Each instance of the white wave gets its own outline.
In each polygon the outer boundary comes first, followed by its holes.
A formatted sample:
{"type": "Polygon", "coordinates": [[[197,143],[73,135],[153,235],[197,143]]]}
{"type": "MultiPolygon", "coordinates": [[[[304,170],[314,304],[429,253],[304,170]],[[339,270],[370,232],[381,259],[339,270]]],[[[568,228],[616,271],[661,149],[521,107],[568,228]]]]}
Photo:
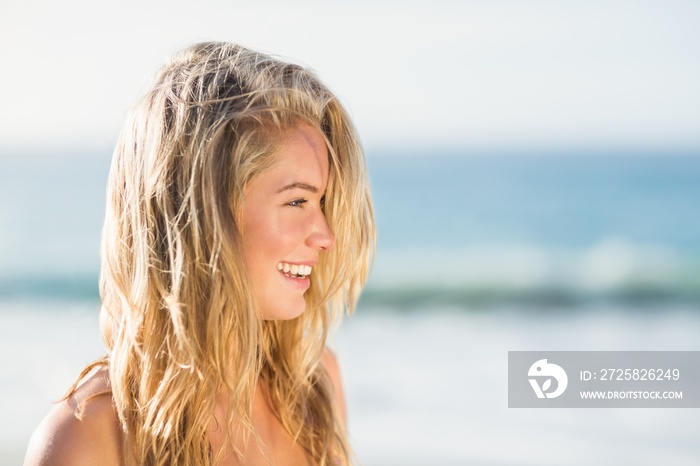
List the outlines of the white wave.
{"type": "Polygon", "coordinates": [[[377,287],[416,286],[440,288],[465,287],[487,287],[525,289],[546,286],[557,286],[584,291],[608,290],[630,283],[668,284],[680,279],[700,263],[700,257],[688,257],[665,245],[651,244],[635,244],[620,238],[610,237],[579,250],[547,248],[530,244],[482,245],[469,248],[453,249],[430,248],[398,250],[379,250],[369,284],[377,287]]]}

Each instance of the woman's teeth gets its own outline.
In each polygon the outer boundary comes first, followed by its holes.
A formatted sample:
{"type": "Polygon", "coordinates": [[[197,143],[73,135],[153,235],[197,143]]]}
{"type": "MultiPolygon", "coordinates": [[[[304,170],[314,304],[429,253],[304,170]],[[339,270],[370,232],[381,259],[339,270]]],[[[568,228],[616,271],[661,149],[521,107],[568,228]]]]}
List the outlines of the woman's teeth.
{"type": "Polygon", "coordinates": [[[279,262],[277,265],[277,269],[282,272],[287,276],[300,278],[308,276],[311,273],[312,267],[307,265],[301,265],[279,262]]]}

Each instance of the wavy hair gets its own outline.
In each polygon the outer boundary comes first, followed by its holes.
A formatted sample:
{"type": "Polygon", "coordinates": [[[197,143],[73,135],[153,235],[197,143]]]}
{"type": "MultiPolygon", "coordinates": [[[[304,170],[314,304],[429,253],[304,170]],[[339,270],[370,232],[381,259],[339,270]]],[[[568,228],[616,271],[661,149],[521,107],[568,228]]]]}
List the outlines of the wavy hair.
{"type": "Polygon", "coordinates": [[[234,44],[208,42],[188,47],[160,70],[155,87],[143,97],[131,113],[117,143],[110,172],[101,254],[101,331],[109,352],[101,364],[108,365],[113,400],[125,437],[126,462],[143,465],[214,465],[222,452],[211,451],[209,430],[217,399],[223,393],[228,400],[226,439],[235,438],[234,423],[252,433],[252,398],[259,379],[264,383],[269,402],[285,429],[304,448],[314,465],[351,464],[351,454],[344,426],[337,411],[328,374],[321,363],[327,335],[346,311],[351,313],[370,267],[375,244],[375,228],[363,152],[350,118],[335,95],[308,69],[234,44]],[[327,143],[330,170],[324,213],[336,240],[334,248],[322,254],[311,275],[311,285],[305,295],[307,309],[297,318],[284,321],[268,321],[260,319],[245,266],[239,220],[241,201],[249,180],[270,166],[284,131],[304,123],[320,130],[327,143]]]}

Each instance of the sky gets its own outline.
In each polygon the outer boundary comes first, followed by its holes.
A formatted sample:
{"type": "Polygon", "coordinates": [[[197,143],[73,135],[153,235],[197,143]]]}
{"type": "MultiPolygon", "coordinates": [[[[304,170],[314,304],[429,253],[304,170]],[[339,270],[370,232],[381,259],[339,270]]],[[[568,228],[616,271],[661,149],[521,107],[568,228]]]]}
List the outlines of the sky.
{"type": "Polygon", "coordinates": [[[468,152],[549,150],[700,151],[700,15],[700,2],[679,0],[503,1],[295,1],[160,1],[14,0],[0,5],[0,154],[77,150],[110,152],[127,111],[150,85],[156,71],[174,51],[203,40],[232,41],[289,58],[315,69],[348,106],[368,150],[390,149],[399,152],[454,149],[468,152]]]}

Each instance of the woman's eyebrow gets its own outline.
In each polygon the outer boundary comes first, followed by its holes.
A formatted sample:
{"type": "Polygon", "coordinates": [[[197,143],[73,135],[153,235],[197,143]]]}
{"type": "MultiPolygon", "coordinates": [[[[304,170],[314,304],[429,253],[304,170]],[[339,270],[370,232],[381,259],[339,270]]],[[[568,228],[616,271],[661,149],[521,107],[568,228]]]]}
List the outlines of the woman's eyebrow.
{"type": "Polygon", "coordinates": [[[299,182],[294,182],[287,185],[277,191],[277,193],[281,193],[287,190],[297,189],[301,189],[309,191],[313,193],[317,193],[319,191],[317,187],[305,183],[299,182]]]}

